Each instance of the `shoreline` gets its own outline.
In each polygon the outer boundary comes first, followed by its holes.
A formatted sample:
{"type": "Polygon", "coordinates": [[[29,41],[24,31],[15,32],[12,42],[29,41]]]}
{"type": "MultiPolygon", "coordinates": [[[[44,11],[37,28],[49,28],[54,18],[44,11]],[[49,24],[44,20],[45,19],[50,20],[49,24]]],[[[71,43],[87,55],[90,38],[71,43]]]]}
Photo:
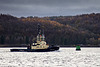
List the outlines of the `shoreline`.
{"type": "MultiPolygon", "coordinates": [[[[0,46],[0,48],[5,47],[28,47],[26,46],[0,46]]],[[[83,47],[100,47],[100,46],[80,46],[83,47]]],[[[58,46],[61,47],[77,47],[75,46],[58,46]]]]}
{"type": "MultiPolygon", "coordinates": [[[[10,45],[6,44],[2,45],[0,43],[0,47],[27,47],[29,45],[23,44],[19,44],[21,45],[15,44],[8,44],[10,45]]],[[[77,47],[74,45],[57,45],[60,47],[77,47]]],[[[83,45],[79,47],[100,47],[100,45],[98,46],[93,45],[89,46],[91,45],[88,46],[84,45],[86,46],[83,45]]]]}

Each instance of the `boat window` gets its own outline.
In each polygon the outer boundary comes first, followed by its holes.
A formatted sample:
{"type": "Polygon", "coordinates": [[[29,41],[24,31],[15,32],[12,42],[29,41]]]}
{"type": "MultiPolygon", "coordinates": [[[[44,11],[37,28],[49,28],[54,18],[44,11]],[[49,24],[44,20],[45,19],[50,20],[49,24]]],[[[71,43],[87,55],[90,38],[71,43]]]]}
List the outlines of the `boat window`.
{"type": "Polygon", "coordinates": [[[41,44],[36,44],[39,45],[41,44]]]}
{"type": "Polygon", "coordinates": [[[31,46],[35,46],[37,45],[33,45],[31,46]]]}

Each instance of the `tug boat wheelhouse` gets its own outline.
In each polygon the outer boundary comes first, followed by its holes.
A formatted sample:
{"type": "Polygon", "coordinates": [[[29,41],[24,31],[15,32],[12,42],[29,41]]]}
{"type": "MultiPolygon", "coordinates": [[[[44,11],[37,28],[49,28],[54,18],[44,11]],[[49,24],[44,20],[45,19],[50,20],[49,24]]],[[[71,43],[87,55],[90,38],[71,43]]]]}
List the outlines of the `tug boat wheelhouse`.
{"type": "Polygon", "coordinates": [[[59,50],[59,46],[53,46],[55,45],[52,46],[47,44],[45,40],[44,31],[42,31],[40,25],[38,23],[38,33],[36,41],[29,45],[28,45],[27,49],[10,49],[11,52],[45,52],[52,51],[59,50]]]}

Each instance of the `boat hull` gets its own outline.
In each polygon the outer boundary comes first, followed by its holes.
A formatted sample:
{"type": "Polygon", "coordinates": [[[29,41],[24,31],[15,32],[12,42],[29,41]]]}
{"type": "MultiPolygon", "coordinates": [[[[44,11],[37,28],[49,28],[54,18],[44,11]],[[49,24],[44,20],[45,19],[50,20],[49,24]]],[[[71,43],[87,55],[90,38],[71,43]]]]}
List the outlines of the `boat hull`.
{"type": "Polygon", "coordinates": [[[76,49],[76,51],[81,51],[81,49],[76,49]]]}
{"type": "Polygon", "coordinates": [[[50,47],[46,49],[10,49],[11,52],[47,52],[59,50],[59,47],[50,47]]]}

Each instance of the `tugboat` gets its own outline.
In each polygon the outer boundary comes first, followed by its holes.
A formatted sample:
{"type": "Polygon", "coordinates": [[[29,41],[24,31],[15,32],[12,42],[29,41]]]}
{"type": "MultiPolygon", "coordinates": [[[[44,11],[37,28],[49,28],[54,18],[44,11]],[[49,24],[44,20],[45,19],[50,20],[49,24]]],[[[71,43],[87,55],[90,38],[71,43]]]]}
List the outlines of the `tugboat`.
{"type": "Polygon", "coordinates": [[[42,32],[40,25],[38,23],[38,33],[36,41],[31,44],[30,43],[27,47],[27,49],[10,49],[11,52],[46,52],[59,50],[59,46],[55,46],[55,45],[52,46],[47,44],[45,40],[44,31],[42,32]]]}

